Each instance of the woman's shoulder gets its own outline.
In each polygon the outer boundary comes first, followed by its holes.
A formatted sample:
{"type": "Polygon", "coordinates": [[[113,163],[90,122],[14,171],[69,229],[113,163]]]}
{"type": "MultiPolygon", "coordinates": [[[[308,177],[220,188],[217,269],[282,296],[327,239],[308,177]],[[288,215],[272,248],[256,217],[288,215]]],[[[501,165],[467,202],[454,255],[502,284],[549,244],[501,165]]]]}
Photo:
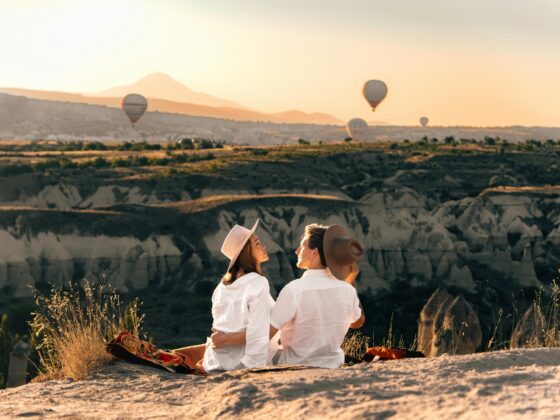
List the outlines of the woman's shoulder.
{"type": "Polygon", "coordinates": [[[245,275],[248,286],[253,289],[259,290],[265,290],[269,291],[270,287],[268,279],[264,276],[256,272],[252,272],[245,275]]]}
{"type": "Polygon", "coordinates": [[[269,283],[267,278],[261,274],[254,272],[253,273],[249,273],[248,276],[251,276],[251,283],[256,283],[269,285],[267,284],[269,283]]]}

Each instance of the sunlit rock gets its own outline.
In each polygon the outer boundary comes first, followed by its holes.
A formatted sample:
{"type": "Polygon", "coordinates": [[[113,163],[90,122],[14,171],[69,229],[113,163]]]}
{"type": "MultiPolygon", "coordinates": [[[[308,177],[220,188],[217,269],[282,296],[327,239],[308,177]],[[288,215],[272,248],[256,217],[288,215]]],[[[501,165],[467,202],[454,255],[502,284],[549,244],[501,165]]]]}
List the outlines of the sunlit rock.
{"type": "Polygon", "coordinates": [[[449,294],[443,289],[438,288],[431,296],[422,309],[418,324],[418,350],[425,354],[427,357],[431,355],[433,336],[433,327],[436,315],[442,304],[446,301],[452,299],[451,295],[449,294]]]}
{"type": "Polygon", "coordinates": [[[461,294],[452,301],[444,301],[436,315],[433,327],[433,338],[430,356],[438,356],[444,354],[465,354],[474,353],[482,342],[482,333],[480,323],[477,315],[461,294]]]}

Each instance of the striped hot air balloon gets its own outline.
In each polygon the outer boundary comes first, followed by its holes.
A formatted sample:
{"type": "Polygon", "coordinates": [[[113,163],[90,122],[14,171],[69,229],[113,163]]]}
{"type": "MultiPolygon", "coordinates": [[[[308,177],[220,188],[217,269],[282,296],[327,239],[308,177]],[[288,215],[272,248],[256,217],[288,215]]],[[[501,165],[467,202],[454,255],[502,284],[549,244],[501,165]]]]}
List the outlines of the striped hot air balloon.
{"type": "Polygon", "coordinates": [[[148,103],[145,97],[141,95],[132,93],[125,96],[122,101],[121,105],[122,111],[126,114],[130,121],[133,126],[142,116],[145,112],[147,108],[148,103]]]}

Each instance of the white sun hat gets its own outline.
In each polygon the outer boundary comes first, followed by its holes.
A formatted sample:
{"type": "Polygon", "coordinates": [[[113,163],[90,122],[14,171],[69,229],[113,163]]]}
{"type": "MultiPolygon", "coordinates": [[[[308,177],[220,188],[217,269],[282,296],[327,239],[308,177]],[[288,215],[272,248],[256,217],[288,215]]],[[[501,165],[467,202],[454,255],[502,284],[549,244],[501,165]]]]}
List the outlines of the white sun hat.
{"type": "Polygon", "coordinates": [[[251,230],[239,225],[235,225],[230,231],[224,241],[222,246],[221,251],[230,261],[227,272],[229,272],[243,248],[251,236],[256,230],[259,222],[258,218],[251,230]]]}

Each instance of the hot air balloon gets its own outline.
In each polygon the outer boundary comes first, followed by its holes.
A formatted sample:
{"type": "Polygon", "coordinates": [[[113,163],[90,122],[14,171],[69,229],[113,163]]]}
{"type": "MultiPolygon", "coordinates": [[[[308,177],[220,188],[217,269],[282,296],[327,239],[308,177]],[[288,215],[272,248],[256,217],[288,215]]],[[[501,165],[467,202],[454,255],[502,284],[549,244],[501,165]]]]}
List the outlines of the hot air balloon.
{"type": "Polygon", "coordinates": [[[147,101],[145,97],[141,95],[137,94],[127,94],[123,99],[121,105],[122,109],[129,119],[133,126],[143,115],[147,108],[147,101]]]}
{"type": "Polygon", "coordinates": [[[426,127],[428,125],[429,119],[426,117],[421,117],[419,121],[422,127],[426,127]]]}
{"type": "Polygon", "coordinates": [[[383,81],[377,80],[368,80],[364,85],[362,90],[364,98],[365,98],[372,108],[372,111],[375,111],[380,102],[386,97],[388,90],[387,85],[383,81]]]}
{"type": "Polygon", "coordinates": [[[346,127],[347,132],[350,137],[356,140],[362,140],[368,129],[368,125],[366,121],[360,118],[354,118],[349,120],[346,127]]]}

